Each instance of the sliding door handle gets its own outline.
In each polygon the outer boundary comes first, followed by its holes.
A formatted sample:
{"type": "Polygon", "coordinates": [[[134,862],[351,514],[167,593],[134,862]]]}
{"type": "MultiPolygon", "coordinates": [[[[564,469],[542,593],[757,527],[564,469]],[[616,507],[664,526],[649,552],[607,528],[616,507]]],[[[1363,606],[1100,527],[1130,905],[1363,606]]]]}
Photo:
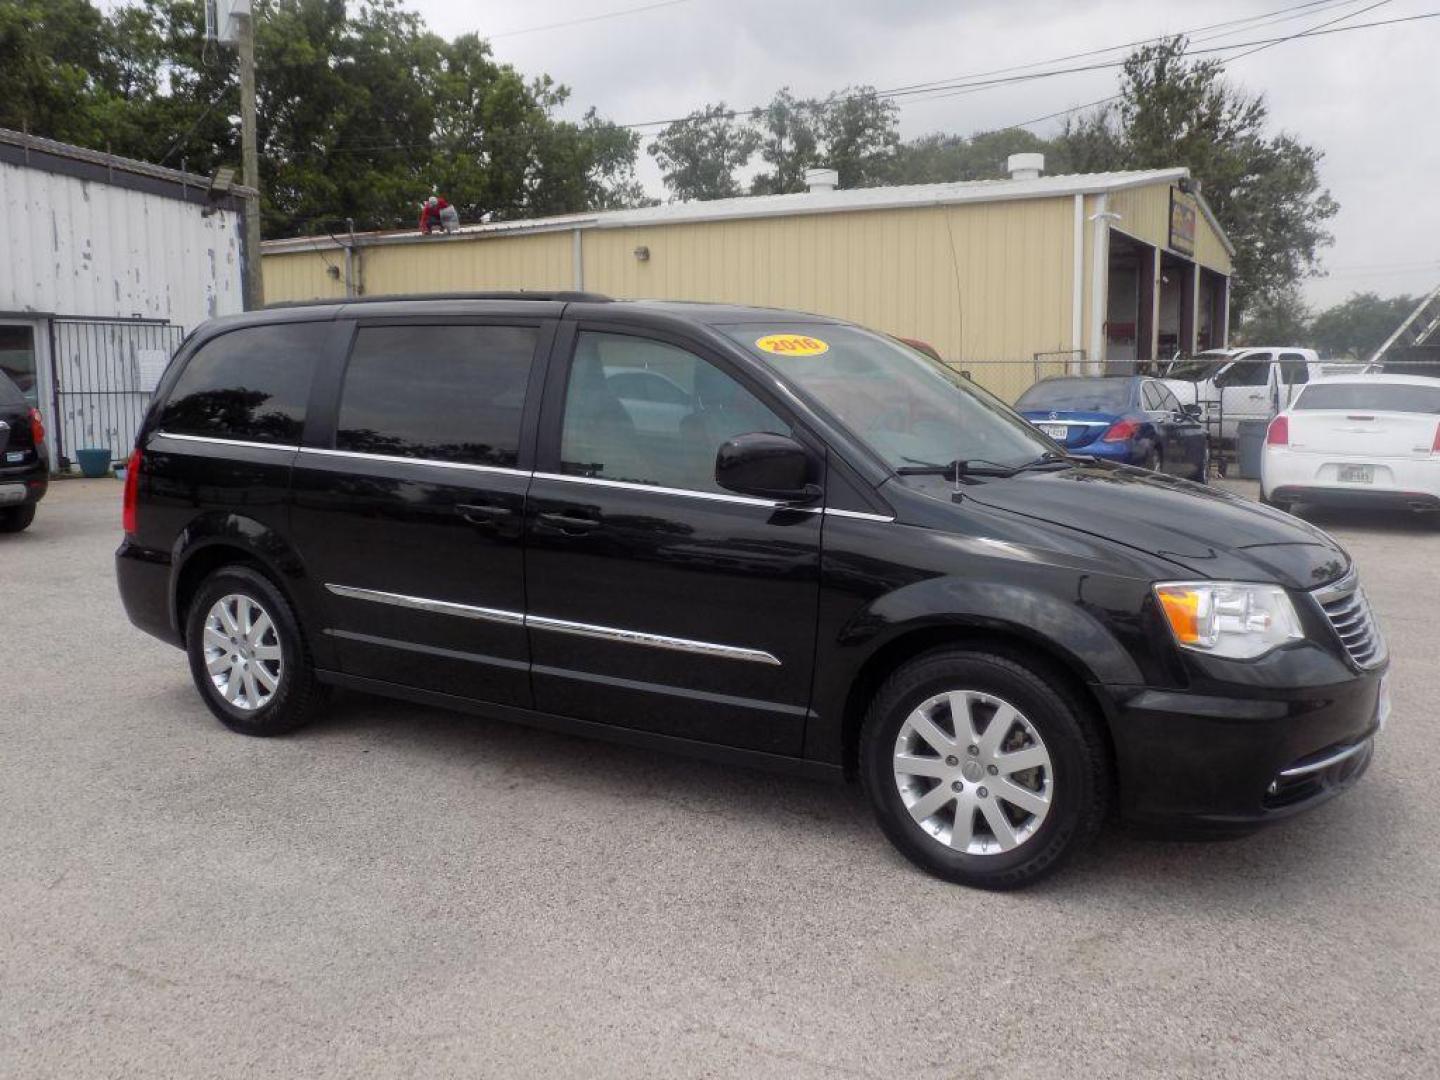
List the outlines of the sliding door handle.
{"type": "Polygon", "coordinates": [[[545,531],[556,531],[571,535],[583,534],[597,528],[601,523],[599,514],[595,512],[571,509],[567,510],[538,513],[536,518],[538,527],[545,531]]]}

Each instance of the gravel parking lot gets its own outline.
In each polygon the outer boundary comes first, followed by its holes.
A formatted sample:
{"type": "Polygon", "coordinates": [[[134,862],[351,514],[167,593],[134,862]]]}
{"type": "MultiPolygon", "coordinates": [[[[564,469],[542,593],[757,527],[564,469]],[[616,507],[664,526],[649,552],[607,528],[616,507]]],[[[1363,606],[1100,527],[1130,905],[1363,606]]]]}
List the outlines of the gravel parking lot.
{"type": "Polygon", "coordinates": [[[940,884],[907,865],[873,826],[859,792],[552,735],[396,702],[344,695],[322,723],[284,740],[249,740],[224,731],[195,696],[182,655],[131,628],[118,603],[110,558],[118,540],[119,482],[57,482],[29,532],[0,540],[0,1077],[178,1076],[465,1076],[1100,1077],[1375,1077],[1440,1075],[1440,784],[1440,751],[1427,735],[1440,689],[1440,527],[1404,516],[1313,515],[1355,555],[1394,654],[1394,717],[1359,788],[1304,817],[1252,838],[1221,843],[1164,843],[1111,830],[1080,865],[1023,895],[991,895],[940,884]]]}

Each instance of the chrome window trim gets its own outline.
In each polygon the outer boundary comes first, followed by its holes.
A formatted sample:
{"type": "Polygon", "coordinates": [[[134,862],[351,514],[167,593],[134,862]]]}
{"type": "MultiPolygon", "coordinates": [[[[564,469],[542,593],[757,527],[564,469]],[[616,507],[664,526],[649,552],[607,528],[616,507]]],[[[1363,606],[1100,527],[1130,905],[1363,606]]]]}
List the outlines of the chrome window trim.
{"type": "Polygon", "coordinates": [[[680,496],[793,512],[819,514],[883,522],[894,522],[894,516],[841,509],[791,505],[781,501],[721,493],[678,488],[593,477],[537,471],[532,474],[533,478],[602,486],[624,490],[680,496]]]}
{"type": "Polygon", "coordinates": [[[781,661],[772,654],[763,650],[693,640],[645,632],[570,621],[540,616],[526,616],[525,625],[539,629],[679,651],[781,666],[781,661]]]}
{"type": "Polygon", "coordinates": [[[441,614],[514,625],[523,625],[525,618],[523,613],[408,595],[327,583],[326,589],[337,596],[441,614]]]}
{"type": "Polygon", "coordinates": [[[155,437],[185,442],[225,446],[234,446],[257,449],[282,451],[294,453],[301,449],[298,445],[265,443],[211,436],[201,436],[175,433],[159,430],[154,433],[155,437]]]}
{"type": "Polygon", "coordinates": [[[771,653],[762,650],[565,620],[408,595],[327,583],[325,587],[330,592],[341,597],[391,605],[410,609],[551,631],[690,653],[782,666],[781,661],[771,653]]]}
{"type": "Polygon", "coordinates": [[[528,478],[534,475],[531,471],[516,468],[395,455],[314,447],[299,447],[301,454],[375,461],[400,464],[411,464],[528,478]]]}
{"type": "Polygon", "coordinates": [[[1282,770],[1279,774],[1282,778],[1291,778],[1307,775],[1325,770],[1364,751],[1372,744],[1374,738],[1369,738],[1337,751],[1319,760],[1282,770]]]}
{"type": "Polygon", "coordinates": [[[481,473],[594,485],[624,490],[694,498],[733,504],[888,523],[895,521],[895,516],[834,508],[794,506],[775,500],[598,478],[450,461],[285,444],[261,443],[227,438],[170,433],[162,430],[155,432],[155,437],[211,445],[232,446],[356,460],[370,460],[388,463],[418,465],[481,473]]]}
{"type": "Polygon", "coordinates": [[[608,487],[617,489],[679,496],[776,509],[786,505],[777,501],[744,496],[677,488],[626,481],[620,481],[603,478],[537,471],[532,475],[536,479],[541,479],[608,487]]]}

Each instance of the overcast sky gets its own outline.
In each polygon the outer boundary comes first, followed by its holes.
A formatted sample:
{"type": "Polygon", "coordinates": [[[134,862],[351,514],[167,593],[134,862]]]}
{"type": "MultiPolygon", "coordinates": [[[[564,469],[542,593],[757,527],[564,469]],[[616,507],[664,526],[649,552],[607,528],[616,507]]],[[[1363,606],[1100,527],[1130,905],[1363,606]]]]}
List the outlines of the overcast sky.
{"type": "MultiPolygon", "coordinates": [[[[491,38],[496,57],[528,74],[547,73],[572,88],[575,113],[593,104],[608,118],[627,124],[676,116],[704,103],[723,100],[737,107],[763,102],[782,84],[806,96],[860,83],[889,88],[989,71],[1281,10],[1296,0],[1211,0],[1204,4],[1174,0],[930,0],[671,0],[405,0],[447,38],[473,30],[491,38]],[[633,14],[530,32],[531,28],[646,6],[633,14]]],[[[1440,102],[1440,19],[1287,42],[1234,63],[1230,78],[1267,98],[1273,123],[1326,150],[1322,179],[1342,206],[1325,260],[1330,276],[1306,284],[1311,304],[1326,305],[1359,290],[1422,292],[1440,283],[1440,146],[1432,111],[1440,102]]],[[[1115,88],[1115,70],[1101,70],[904,103],[900,122],[904,137],[935,131],[968,133],[1012,124],[1103,97],[1115,88]]],[[[1244,26],[1207,44],[1224,45],[1293,33],[1351,12],[1359,23],[1437,10],[1434,0],[1394,0],[1364,12],[1375,0],[1326,1],[1295,17],[1244,26]]],[[[642,178],[656,195],[663,194],[652,159],[642,152],[642,178]]],[[[1059,119],[1032,127],[1041,135],[1054,132],[1059,119]]],[[[1068,62],[1065,66],[1113,59],[1109,55],[1068,62]]]]}

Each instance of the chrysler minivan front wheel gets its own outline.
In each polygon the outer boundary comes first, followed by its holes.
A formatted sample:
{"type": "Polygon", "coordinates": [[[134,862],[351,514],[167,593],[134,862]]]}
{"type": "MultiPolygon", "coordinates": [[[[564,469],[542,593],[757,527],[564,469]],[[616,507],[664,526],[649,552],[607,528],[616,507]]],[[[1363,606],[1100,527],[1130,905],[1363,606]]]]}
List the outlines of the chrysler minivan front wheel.
{"type": "Polygon", "coordinates": [[[323,687],[315,680],[299,625],[286,598],[267,577],[249,566],[228,566],[206,577],[191,601],[186,626],[186,643],[193,679],[208,707],[228,728],[243,734],[266,736],[288,733],[309,720],[323,695],[323,687]]]}
{"type": "Polygon", "coordinates": [[[888,838],[916,865],[949,881],[992,889],[1020,888],[1052,872],[1095,837],[1104,816],[1108,787],[1108,760],[1098,732],[1080,704],[1042,671],[1007,655],[944,649],[924,655],[897,670],[875,696],[862,731],[861,768],[863,782],[878,821],[888,838]]]}

